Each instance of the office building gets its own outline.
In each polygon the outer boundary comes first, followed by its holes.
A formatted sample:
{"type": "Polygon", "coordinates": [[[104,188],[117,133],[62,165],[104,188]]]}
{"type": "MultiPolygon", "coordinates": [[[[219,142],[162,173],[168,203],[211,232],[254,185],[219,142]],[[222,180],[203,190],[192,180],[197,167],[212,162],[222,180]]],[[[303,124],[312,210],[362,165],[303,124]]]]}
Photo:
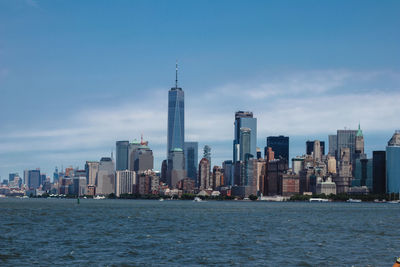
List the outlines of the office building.
{"type": "Polygon", "coordinates": [[[358,130],[355,139],[355,159],[365,159],[366,157],[366,155],[364,153],[364,139],[362,131],[359,124],[358,126],[358,130]]]}
{"type": "Polygon", "coordinates": [[[337,152],[339,153],[337,156],[337,160],[340,160],[341,153],[341,149],[345,148],[349,148],[350,158],[349,160],[352,165],[354,162],[355,154],[356,140],[357,130],[350,130],[346,129],[344,130],[337,130],[337,152]]]}
{"type": "Polygon", "coordinates": [[[177,188],[178,184],[178,182],[186,177],[185,165],[185,161],[184,154],[183,150],[179,148],[176,148],[169,152],[169,157],[167,165],[167,184],[172,188],[177,188]]]}
{"type": "Polygon", "coordinates": [[[224,185],[228,186],[230,185],[234,185],[233,176],[233,164],[232,160],[227,160],[223,162],[223,169],[224,181],[224,185]]]}
{"type": "Polygon", "coordinates": [[[198,155],[198,142],[185,142],[184,144],[185,150],[184,148],[185,161],[185,165],[188,179],[189,178],[190,178],[195,181],[197,180],[197,175],[198,155]]]}
{"type": "Polygon", "coordinates": [[[316,154],[314,148],[315,144],[316,146],[316,141],[320,142],[319,143],[320,151],[318,156],[319,156],[320,159],[324,154],[325,156],[325,142],[323,141],[316,140],[314,141],[307,141],[306,144],[306,154],[309,155],[314,155],[316,154]]]}
{"type": "Polygon", "coordinates": [[[386,175],[387,193],[400,193],[400,130],[397,130],[389,141],[386,150],[386,175]]]}
{"type": "Polygon", "coordinates": [[[113,161],[112,158],[108,157],[104,157],[100,159],[97,177],[97,181],[96,194],[101,195],[107,195],[113,193],[115,193],[115,166],[113,161]]]}
{"type": "Polygon", "coordinates": [[[274,155],[275,159],[282,159],[286,160],[287,163],[289,163],[289,137],[283,136],[268,136],[267,139],[266,145],[267,147],[271,147],[272,151],[274,151],[274,155]]]}
{"type": "Polygon", "coordinates": [[[372,159],[356,159],[355,162],[354,178],[352,182],[352,187],[365,187],[365,185],[368,189],[370,193],[371,192],[373,187],[373,163],[372,159]]]}
{"type": "Polygon", "coordinates": [[[337,157],[337,135],[330,135],[328,136],[329,142],[329,152],[328,152],[330,155],[335,157],[336,159],[337,157]]]}
{"type": "Polygon", "coordinates": [[[295,174],[299,174],[302,169],[303,171],[304,167],[304,157],[295,157],[297,158],[292,158],[292,172],[295,174]]]}
{"type": "Polygon", "coordinates": [[[233,164],[237,161],[244,161],[243,155],[246,155],[239,150],[241,145],[240,141],[241,135],[241,128],[245,128],[250,130],[250,138],[249,153],[255,157],[256,157],[257,139],[257,119],[253,117],[253,113],[248,111],[239,111],[235,113],[234,133],[233,150],[233,164]]]}
{"type": "Polygon", "coordinates": [[[176,64],[176,74],[175,87],[170,88],[168,95],[168,125],[167,148],[167,155],[174,149],[178,148],[184,150],[184,92],[182,88],[178,87],[178,67],[176,64]]]}
{"type": "Polygon", "coordinates": [[[133,191],[135,184],[136,186],[136,174],[134,171],[124,170],[117,171],[119,170],[116,171],[116,195],[118,198],[122,194],[133,194],[134,190],[133,191]]]}
{"type": "Polygon", "coordinates": [[[210,179],[210,163],[207,158],[203,158],[200,160],[199,167],[198,176],[198,180],[197,184],[200,190],[212,188],[212,179],[210,179]]]}
{"type": "Polygon", "coordinates": [[[136,148],[133,153],[133,157],[131,159],[133,162],[133,170],[137,173],[139,172],[148,170],[152,170],[154,165],[154,159],[152,150],[146,145],[142,144],[136,148]]]}
{"type": "Polygon", "coordinates": [[[99,168],[99,162],[97,161],[86,161],[85,167],[86,173],[87,185],[91,186],[95,186],[96,185],[96,181],[99,168]]]}
{"type": "Polygon", "coordinates": [[[41,177],[40,170],[29,170],[28,172],[28,176],[27,187],[30,189],[36,189],[40,187],[41,183],[41,177]]]}
{"type": "Polygon", "coordinates": [[[116,144],[116,170],[128,170],[129,166],[129,160],[128,162],[129,156],[129,141],[117,141],[116,144]]]}
{"type": "Polygon", "coordinates": [[[385,194],[386,192],[386,151],[373,151],[373,193],[378,194],[385,194]]]}

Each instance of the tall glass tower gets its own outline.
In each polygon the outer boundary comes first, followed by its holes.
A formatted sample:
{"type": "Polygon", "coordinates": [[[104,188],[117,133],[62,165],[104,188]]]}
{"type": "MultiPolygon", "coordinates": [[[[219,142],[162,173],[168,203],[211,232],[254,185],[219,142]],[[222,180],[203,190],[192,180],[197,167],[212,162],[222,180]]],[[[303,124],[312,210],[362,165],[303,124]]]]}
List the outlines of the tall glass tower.
{"type": "Polygon", "coordinates": [[[170,152],[174,149],[178,148],[184,150],[184,91],[178,87],[178,66],[176,63],[176,81],[175,86],[169,90],[168,97],[168,125],[167,156],[169,156],[170,152]]]}
{"type": "Polygon", "coordinates": [[[185,178],[186,174],[184,150],[184,92],[182,88],[178,87],[178,66],[176,63],[176,77],[175,86],[169,90],[168,97],[168,126],[167,155],[168,159],[167,164],[167,182],[170,187],[174,188],[177,186],[177,182],[185,178]]]}

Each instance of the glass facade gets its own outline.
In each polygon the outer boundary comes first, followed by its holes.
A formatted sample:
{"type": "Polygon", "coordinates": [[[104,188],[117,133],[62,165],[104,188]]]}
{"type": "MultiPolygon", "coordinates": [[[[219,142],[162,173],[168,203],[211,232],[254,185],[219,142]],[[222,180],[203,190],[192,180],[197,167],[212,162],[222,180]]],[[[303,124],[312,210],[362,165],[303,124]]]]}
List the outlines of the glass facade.
{"type": "Polygon", "coordinates": [[[170,151],[177,148],[184,150],[184,91],[180,88],[176,87],[171,89],[169,92],[168,99],[168,126],[167,149],[167,156],[170,151]]]}
{"type": "Polygon", "coordinates": [[[386,151],[373,151],[373,192],[376,194],[385,194],[386,192],[386,151]]]}
{"type": "Polygon", "coordinates": [[[116,170],[127,170],[128,168],[128,157],[129,141],[117,141],[116,144],[116,170]]]}
{"type": "Polygon", "coordinates": [[[187,173],[187,177],[188,177],[196,181],[197,180],[198,152],[198,142],[185,142],[184,145],[185,146],[184,151],[185,159],[186,163],[185,165],[187,173]]]}
{"type": "Polygon", "coordinates": [[[289,163],[289,137],[283,136],[271,136],[267,137],[267,147],[271,147],[274,152],[274,155],[275,159],[279,159],[280,157],[286,160],[287,163],[289,163]]]}
{"type": "Polygon", "coordinates": [[[245,160],[242,157],[244,154],[239,151],[240,149],[240,128],[250,128],[250,154],[256,157],[257,153],[257,119],[253,117],[253,113],[251,112],[239,111],[235,113],[234,141],[233,142],[233,162],[245,160]]]}
{"type": "MultiPolygon", "coordinates": [[[[337,130],[337,152],[340,153],[341,149],[344,148],[349,148],[350,150],[350,162],[354,162],[353,160],[355,156],[355,147],[357,130],[337,130]]],[[[339,155],[337,155],[337,160],[339,160],[339,155]]]]}
{"type": "Polygon", "coordinates": [[[400,191],[400,146],[387,146],[386,149],[386,157],[387,187],[387,193],[399,193],[400,191]]]}

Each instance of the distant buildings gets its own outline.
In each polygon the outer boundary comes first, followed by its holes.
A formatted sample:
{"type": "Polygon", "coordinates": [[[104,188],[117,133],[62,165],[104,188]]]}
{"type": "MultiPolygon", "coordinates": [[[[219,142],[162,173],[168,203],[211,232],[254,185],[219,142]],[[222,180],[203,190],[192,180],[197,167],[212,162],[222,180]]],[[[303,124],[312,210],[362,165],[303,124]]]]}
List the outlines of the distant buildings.
{"type": "Polygon", "coordinates": [[[210,163],[208,159],[206,158],[202,158],[199,163],[198,180],[197,184],[198,186],[199,190],[212,188],[212,181],[210,177],[210,163]]]}
{"type": "Polygon", "coordinates": [[[373,193],[378,194],[382,194],[386,193],[386,151],[373,151],[373,193]]]}
{"type": "Polygon", "coordinates": [[[400,193],[400,132],[398,129],[393,135],[391,139],[390,139],[386,148],[386,170],[387,178],[386,182],[387,186],[387,193],[400,193]]]}
{"type": "Polygon", "coordinates": [[[128,152],[129,150],[129,141],[117,141],[116,144],[116,169],[117,171],[122,170],[128,170],[129,156],[128,152]]]}
{"type": "Polygon", "coordinates": [[[185,142],[184,145],[185,149],[184,150],[185,161],[185,165],[187,173],[187,177],[190,178],[195,181],[197,180],[197,174],[198,154],[198,142],[185,142]]]}
{"type": "Polygon", "coordinates": [[[86,161],[85,167],[86,173],[86,175],[87,185],[91,186],[95,186],[96,184],[97,176],[99,169],[99,162],[95,161],[86,161]]]}
{"type": "Polygon", "coordinates": [[[244,157],[245,153],[241,152],[240,148],[241,144],[240,142],[241,134],[241,129],[247,129],[246,131],[250,133],[250,144],[246,145],[247,152],[256,157],[256,150],[257,146],[256,142],[257,138],[257,119],[253,117],[253,113],[248,111],[239,111],[235,113],[234,131],[233,150],[233,162],[244,161],[244,157]]]}
{"type": "Polygon", "coordinates": [[[274,153],[274,158],[278,159],[282,158],[282,159],[286,160],[287,163],[289,163],[289,137],[285,136],[268,136],[266,142],[267,148],[270,147],[274,153]]]}
{"type": "Polygon", "coordinates": [[[136,178],[136,174],[134,171],[124,170],[117,170],[116,173],[116,195],[118,198],[122,194],[133,194],[134,190],[134,185],[135,187],[137,183],[136,178]]]}
{"type": "Polygon", "coordinates": [[[107,157],[103,157],[100,161],[99,166],[96,186],[97,184],[96,190],[96,194],[99,195],[107,195],[113,193],[115,193],[115,166],[113,161],[112,158],[107,157]]]}

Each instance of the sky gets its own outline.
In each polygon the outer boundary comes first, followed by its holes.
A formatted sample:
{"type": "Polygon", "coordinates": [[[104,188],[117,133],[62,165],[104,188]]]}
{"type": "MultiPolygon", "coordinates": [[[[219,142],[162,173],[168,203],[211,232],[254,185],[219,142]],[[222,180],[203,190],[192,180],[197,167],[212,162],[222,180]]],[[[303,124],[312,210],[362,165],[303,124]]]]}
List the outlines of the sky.
{"type": "Polygon", "coordinates": [[[222,161],[232,158],[234,112],[240,110],[251,110],[258,121],[257,145],[263,149],[267,135],[285,135],[290,137],[290,157],[305,154],[305,141],[318,139],[328,143],[328,134],[335,134],[337,129],[356,129],[360,122],[364,135],[366,152],[370,158],[373,150],[383,150],[395,130],[400,127],[400,1],[340,1],[287,0],[271,1],[200,0],[196,1],[136,1],[0,0],[0,178],[7,179],[9,173],[39,168],[50,177],[55,167],[84,167],[85,160],[99,160],[115,151],[115,141],[140,139],[142,133],[155,155],[155,169],[159,170],[166,155],[167,115],[167,103],[168,91],[175,83],[175,61],[179,61],[179,84],[185,92],[185,141],[199,141],[199,159],[203,145],[208,144],[212,149],[212,165],[221,165],[222,161]]]}

